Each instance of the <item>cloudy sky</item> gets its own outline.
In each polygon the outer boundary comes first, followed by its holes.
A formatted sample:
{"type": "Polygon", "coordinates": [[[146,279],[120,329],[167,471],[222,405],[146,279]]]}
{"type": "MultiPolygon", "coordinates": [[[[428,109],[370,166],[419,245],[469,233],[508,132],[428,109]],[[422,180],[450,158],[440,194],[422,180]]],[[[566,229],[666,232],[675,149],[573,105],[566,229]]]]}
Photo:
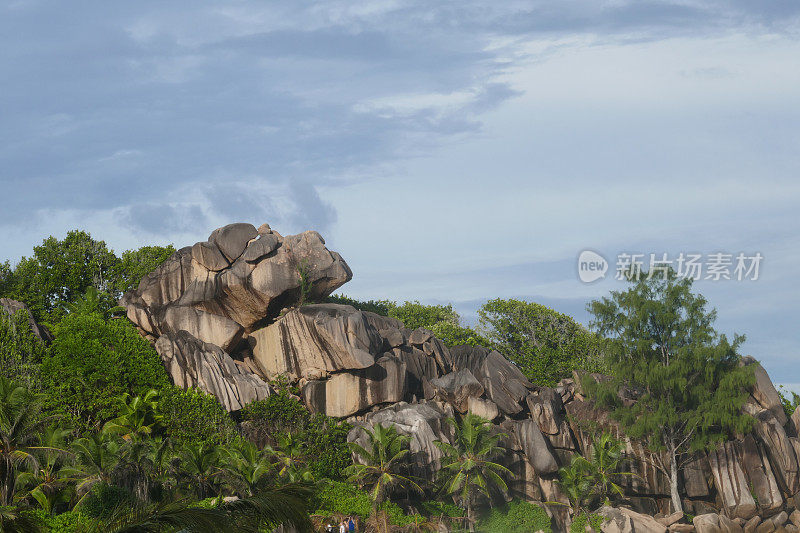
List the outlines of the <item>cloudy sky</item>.
{"type": "Polygon", "coordinates": [[[542,302],[586,322],[585,302],[622,286],[612,276],[620,252],[763,254],[758,280],[700,281],[696,286],[719,311],[719,329],[748,334],[745,351],[761,359],[778,383],[800,383],[797,267],[800,263],[800,4],[793,0],[652,2],[615,0],[472,2],[331,1],[327,2],[58,2],[0,1],[0,183],[3,195],[0,217],[0,260],[16,261],[45,237],[83,227],[118,251],[152,243],[186,245],[206,238],[213,228],[234,221],[267,222],[284,234],[316,228],[347,259],[356,276],[342,291],[354,297],[453,302],[469,322],[480,304],[490,297],[517,297],[542,302]],[[575,259],[584,248],[601,253],[611,264],[605,279],[589,285],[579,282],[575,259]]]}

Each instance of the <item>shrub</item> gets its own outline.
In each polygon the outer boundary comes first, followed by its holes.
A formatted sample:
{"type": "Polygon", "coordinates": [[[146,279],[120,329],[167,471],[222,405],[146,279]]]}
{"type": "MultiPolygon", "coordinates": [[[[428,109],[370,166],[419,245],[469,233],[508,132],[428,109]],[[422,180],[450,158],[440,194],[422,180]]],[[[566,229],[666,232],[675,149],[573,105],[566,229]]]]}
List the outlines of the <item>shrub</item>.
{"type": "Polygon", "coordinates": [[[326,303],[334,303],[338,304],[349,305],[359,310],[371,312],[384,316],[389,316],[389,309],[392,304],[387,300],[377,300],[361,301],[350,298],[344,295],[330,295],[325,300],[326,303]]]}
{"type": "Polygon", "coordinates": [[[286,432],[295,433],[305,428],[311,419],[311,413],[285,388],[278,388],[275,393],[264,399],[252,402],[245,406],[240,412],[242,420],[251,421],[258,425],[259,429],[271,434],[286,432]]]}
{"type": "Polygon", "coordinates": [[[31,515],[44,527],[44,530],[50,533],[82,533],[90,530],[90,526],[93,525],[93,521],[84,514],[79,511],[71,511],[52,516],[39,509],[34,511],[31,511],[31,515]]]}
{"type": "Polygon", "coordinates": [[[115,509],[124,504],[134,504],[134,497],[129,491],[117,486],[104,483],[96,483],[80,504],[79,511],[87,517],[96,519],[109,517],[115,509]]]}
{"type": "Polygon", "coordinates": [[[480,521],[478,525],[478,530],[493,533],[527,533],[541,530],[547,532],[551,532],[551,519],[544,509],[530,502],[514,500],[503,508],[493,508],[487,517],[480,521]]]}
{"type": "Polygon", "coordinates": [[[203,391],[193,388],[186,390],[173,386],[169,386],[160,392],[160,400],[158,406],[158,412],[161,417],[160,422],[167,437],[178,444],[207,442],[217,444],[229,443],[237,434],[236,427],[234,421],[215,397],[203,391]]]}
{"type": "MultiPolygon", "coordinates": [[[[315,514],[323,516],[338,514],[349,516],[357,516],[364,520],[368,518],[372,511],[372,499],[368,493],[354,486],[344,482],[326,480],[318,485],[310,508],[316,508],[315,514]]],[[[385,511],[393,525],[404,526],[421,522],[421,517],[417,514],[407,516],[395,502],[386,501],[381,506],[381,510],[385,511]]]]}
{"type": "Polygon", "coordinates": [[[99,428],[104,422],[117,414],[119,399],[126,391],[135,397],[151,389],[162,390],[172,385],[159,356],[146,340],[139,335],[133,325],[126,319],[116,319],[106,320],[98,313],[71,313],[63,318],[54,331],[55,338],[43,361],[41,369],[41,383],[47,393],[46,407],[55,414],[63,416],[80,429],[99,428]]]}
{"type": "Polygon", "coordinates": [[[304,444],[302,452],[315,479],[329,478],[336,480],[342,479],[344,469],[351,464],[351,455],[346,443],[350,425],[321,414],[312,415],[289,391],[284,385],[276,384],[277,391],[266,399],[249,403],[241,412],[242,419],[252,424],[252,433],[257,441],[265,441],[275,445],[277,436],[284,433],[292,433],[304,444]]]}
{"type": "Polygon", "coordinates": [[[570,533],[586,533],[587,526],[592,530],[596,532],[601,532],[601,525],[603,521],[603,517],[599,514],[582,512],[574,518],[570,526],[570,533]]]}
{"type": "Polygon", "coordinates": [[[44,357],[45,346],[34,334],[30,325],[28,313],[23,310],[18,311],[13,315],[8,315],[0,309],[0,374],[13,380],[21,382],[28,386],[35,384],[38,367],[44,357]]]}

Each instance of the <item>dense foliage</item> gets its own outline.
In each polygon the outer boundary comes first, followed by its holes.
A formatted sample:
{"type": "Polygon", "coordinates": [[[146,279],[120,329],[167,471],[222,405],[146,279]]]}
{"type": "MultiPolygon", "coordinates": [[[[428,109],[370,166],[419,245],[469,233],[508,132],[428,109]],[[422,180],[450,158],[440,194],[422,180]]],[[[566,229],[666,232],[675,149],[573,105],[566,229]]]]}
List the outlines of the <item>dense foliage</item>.
{"type": "Polygon", "coordinates": [[[545,510],[541,507],[526,501],[515,500],[502,507],[495,507],[484,519],[479,522],[477,529],[482,532],[491,533],[525,533],[542,531],[546,533],[551,533],[551,519],[545,510]]]}
{"type": "Polygon", "coordinates": [[[561,379],[570,376],[573,369],[601,370],[601,346],[599,337],[587,330],[568,316],[536,303],[512,299],[495,299],[487,302],[479,311],[480,325],[494,348],[516,363],[530,380],[538,384],[553,386],[561,379]]]}
{"type": "Polygon", "coordinates": [[[137,286],[142,277],[153,270],[175,251],[173,247],[146,246],[138,250],[126,251],[120,259],[107,246],[105,242],[96,240],[84,231],[75,230],[69,232],[62,241],[51,236],[34,248],[32,257],[23,257],[12,270],[7,263],[0,271],[0,297],[6,297],[25,302],[39,322],[56,323],[65,313],[64,306],[84,296],[90,288],[96,289],[105,309],[112,308],[122,293],[137,286]]]}
{"type": "Polygon", "coordinates": [[[713,445],[735,433],[742,434],[750,430],[753,419],[741,411],[754,381],[752,369],[741,365],[738,349],[745,337],[735,336],[732,342],[712,328],[717,312],[707,310],[705,297],[691,291],[692,279],[677,278],[674,273],[650,276],[633,272],[630,278],[631,287],[624,291],[613,291],[610,296],[591,302],[589,309],[595,317],[593,325],[601,335],[608,337],[608,354],[616,379],[606,384],[593,386],[596,399],[613,410],[613,416],[621,422],[629,436],[646,441],[654,450],[665,450],[668,463],[656,465],[670,480],[674,511],[683,511],[678,486],[678,472],[683,462],[691,459],[688,451],[713,445]],[[636,402],[622,402],[619,392],[624,386],[636,402]]]}
{"type": "MultiPolygon", "coordinates": [[[[45,531],[175,531],[196,526],[208,531],[258,531],[288,520],[303,528],[310,511],[318,523],[354,516],[373,530],[388,531],[389,525],[434,531],[441,523],[492,532],[550,531],[550,519],[542,508],[522,501],[505,502],[512,474],[498,463],[503,438],[488,421],[470,414],[453,417],[454,442],[438,442],[443,468],[428,482],[409,475],[409,439],[392,427],[375,426],[361,435],[361,446],[346,442],[351,424],[308,411],[299,399],[299,389],[282,380],[272,384],[275,393],[231,415],[213,396],[173,386],[154,349],[114,307],[117,300],[174,252],[172,247],[149,246],[116,255],[102,242],[81,231],[72,231],[62,240],[50,237],[16,265],[0,264],[0,295],[28,303],[36,319],[49,326],[53,338],[44,343],[32,331],[27,313],[0,314],[0,530],[45,531]],[[236,495],[240,503],[223,502],[222,497],[236,495]]],[[[569,317],[539,304],[517,300],[490,300],[479,311],[479,328],[467,327],[452,306],[381,300],[359,301],[340,295],[327,300],[401,320],[407,328],[427,328],[448,345],[488,345],[512,359],[536,384],[551,385],[578,369],[610,373],[617,377],[605,385],[585,383],[596,401],[610,407],[629,435],[673,456],[673,463],[658,466],[671,475],[688,455],[675,440],[679,435],[696,449],[750,427],[748,418],[738,414],[753,374],[738,365],[741,336],[730,341],[713,330],[714,311],[706,311],[703,297],[690,292],[690,283],[671,279],[662,283],[647,280],[591,304],[596,333],[589,332],[569,317]],[[621,403],[619,392],[638,401],[621,403]]],[[[577,457],[560,471],[561,485],[573,508],[573,531],[596,525],[595,507],[619,496],[621,448],[617,440],[602,434],[587,457],[577,457]]],[[[800,401],[797,395],[783,398],[788,415],[800,401]]]]}
{"type": "Polygon", "coordinates": [[[151,388],[161,390],[170,387],[170,381],[157,353],[137,332],[134,326],[126,319],[105,319],[97,313],[69,313],[53,328],[55,338],[42,363],[40,377],[43,389],[47,391],[49,403],[54,413],[64,416],[75,427],[97,429],[116,412],[118,397],[127,392],[137,395],[151,388]]]}

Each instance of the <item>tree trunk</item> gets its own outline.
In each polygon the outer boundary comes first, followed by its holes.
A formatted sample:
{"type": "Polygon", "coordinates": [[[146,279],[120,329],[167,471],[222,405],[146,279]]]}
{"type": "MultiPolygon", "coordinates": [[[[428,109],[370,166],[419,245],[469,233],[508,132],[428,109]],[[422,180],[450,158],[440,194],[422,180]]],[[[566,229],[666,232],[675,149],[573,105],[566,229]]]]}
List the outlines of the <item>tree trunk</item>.
{"type": "Polygon", "coordinates": [[[474,524],[473,520],[472,511],[471,498],[469,498],[467,504],[467,515],[468,529],[470,532],[474,532],[474,524]]]}
{"type": "Polygon", "coordinates": [[[682,504],[679,492],[678,481],[678,470],[676,454],[674,446],[670,445],[669,454],[670,452],[670,487],[673,512],[677,512],[678,511],[683,512],[682,504]]]}

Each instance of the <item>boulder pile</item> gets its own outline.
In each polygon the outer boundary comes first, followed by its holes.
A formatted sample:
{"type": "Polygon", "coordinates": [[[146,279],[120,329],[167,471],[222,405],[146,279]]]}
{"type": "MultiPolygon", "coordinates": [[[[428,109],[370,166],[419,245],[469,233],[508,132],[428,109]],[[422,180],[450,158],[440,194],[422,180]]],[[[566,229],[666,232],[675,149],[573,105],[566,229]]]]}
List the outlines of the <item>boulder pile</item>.
{"type": "MultiPolygon", "coordinates": [[[[534,385],[500,353],[487,348],[467,346],[449,347],[425,329],[408,330],[400,321],[339,304],[301,304],[323,298],[351,279],[352,272],[338,253],[329,251],[316,231],[284,237],[264,225],[234,224],[215,230],[208,240],[179,250],[120,301],[142,334],[152,341],[176,385],[198,387],[216,396],[229,412],[270,394],[268,382],[280,375],[301,387],[303,401],[310,411],[345,419],[357,426],[348,436],[353,441],[365,438],[358,426],[393,425],[411,437],[412,467],[417,476],[432,478],[439,465],[440,453],[433,441],[452,439],[452,427],[445,421],[456,413],[474,412],[492,421],[507,451],[502,461],[515,475],[511,493],[536,501],[569,503],[557,483],[558,469],[589,450],[594,436],[603,429],[614,433],[626,442],[626,470],[637,473],[624,479],[626,508],[604,508],[604,531],[770,531],[791,530],[800,496],[800,413],[786,417],[778,394],[762,366],[748,357],[743,363],[753,366],[757,380],[745,408],[756,420],[755,431],[707,452],[697,452],[695,460],[680,473],[685,510],[695,516],[694,525],[671,519],[669,480],[653,466],[654,457],[638,443],[626,439],[615,422],[583,396],[579,374],[552,388],[534,385]]],[[[549,506],[558,529],[568,522],[566,506],[549,506]]]]}

